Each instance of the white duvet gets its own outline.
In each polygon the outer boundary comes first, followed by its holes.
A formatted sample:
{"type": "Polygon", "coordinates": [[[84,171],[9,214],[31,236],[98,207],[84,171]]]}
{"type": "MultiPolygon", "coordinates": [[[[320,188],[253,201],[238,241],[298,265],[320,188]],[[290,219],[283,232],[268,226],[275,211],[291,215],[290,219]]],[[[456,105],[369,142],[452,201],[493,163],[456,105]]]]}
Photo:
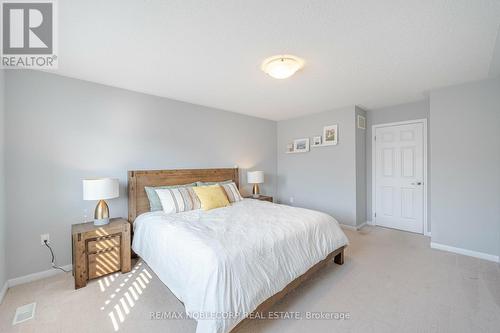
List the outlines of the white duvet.
{"type": "Polygon", "coordinates": [[[325,213],[256,200],[246,199],[229,207],[206,211],[198,210],[168,215],[162,212],[145,213],[138,217],[134,224],[133,250],[140,256],[184,305],[188,314],[197,319],[197,333],[226,333],[265,300],[283,289],[286,285],[338,248],[348,244],[348,240],[335,219],[325,213]]]}

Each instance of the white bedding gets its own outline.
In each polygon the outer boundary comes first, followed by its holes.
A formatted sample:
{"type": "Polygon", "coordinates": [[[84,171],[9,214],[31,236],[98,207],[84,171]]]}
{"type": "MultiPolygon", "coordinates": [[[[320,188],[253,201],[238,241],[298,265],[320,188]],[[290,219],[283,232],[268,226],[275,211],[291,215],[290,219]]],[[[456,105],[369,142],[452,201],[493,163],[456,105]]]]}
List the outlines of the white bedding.
{"type": "Polygon", "coordinates": [[[136,219],[134,226],[133,250],[142,258],[185,306],[186,312],[198,320],[196,333],[227,333],[240,321],[266,299],[280,291],[290,282],[307,271],[312,266],[340,247],[348,244],[348,240],[335,219],[325,213],[250,199],[246,199],[227,207],[207,211],[197,210],[168,215],[162,212],[152,212],[143,214],[136,219]]]}

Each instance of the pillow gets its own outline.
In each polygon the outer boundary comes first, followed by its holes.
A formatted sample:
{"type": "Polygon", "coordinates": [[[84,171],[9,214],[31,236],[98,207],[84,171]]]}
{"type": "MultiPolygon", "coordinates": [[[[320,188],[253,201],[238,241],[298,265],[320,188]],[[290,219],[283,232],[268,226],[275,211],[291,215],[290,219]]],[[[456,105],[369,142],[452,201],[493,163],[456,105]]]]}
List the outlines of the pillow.
{"type": "Polygon", "coordinates": [[[196,183],[190,183],[192,184],[179,185],[167,186],[151,187],[145,186],[145,190],[150,204],[150,211],[161,211],[162,209],[162,205],[160,200],[156,192],[157,189],[169,189],[185,187],[189,187],[196,186],[196,183]]]}
{"type": "Polygon", "coordinates": [[[193,187],[177,187],[179,188],[174,188],[156,189],[155,191],[161,203],[164,212],[168,214],[177,213],[201,208],[201,204],[197,196],[193,190],[193,187]]]}
{"type": "Polygon", "coordinates": [[[192,188],[201,202],[201,208],[204,210],[208,210],[216,208],[228,206],[229,202],[224,190],[220,185],[212,185],[208,186],[200,186],[192,188]]]}
{"type": "Polygon", "coordinates": [[[197,181],[197,186],[204,186],[217,185],[215,184],[221,185],[228,184],[234,182],[233,180],[224,180],[226,181],[216,182],[205,182],[197,181]]]}
{"type": "Polygon", "coordinates": [[[232,182],[228,184],[221,184],[221,185],[225,191],[228,198],[229,202],[233,203],[236,202],[243,200],[243,198],[240,193],[235,183],[233,182],[232,182]]]}

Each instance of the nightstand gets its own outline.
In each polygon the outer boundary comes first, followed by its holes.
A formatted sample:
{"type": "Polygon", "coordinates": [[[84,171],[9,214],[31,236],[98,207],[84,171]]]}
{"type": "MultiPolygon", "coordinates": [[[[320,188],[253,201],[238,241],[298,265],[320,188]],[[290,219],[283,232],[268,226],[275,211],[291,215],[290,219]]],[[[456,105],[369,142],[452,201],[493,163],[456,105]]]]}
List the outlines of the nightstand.
{"type": "Polygon", "coordinates": [[[271,196],[260,195],[259,197],[255,198],[252,196],[246,196],[243,198],[253,199],[257,200],[273,202],[273,197],[271,196]]]}
{"type": "Polygon", "coordinates": [[[130,224],[127,220],[120,218],[113,218],[108,225],[96,226],[91,222],[72,225],[73,270],[75,282],[75,289],[81,288],[86,286],[88,280],[96,278],[119,271],[125,273],[131,271],[131,251],[130,224]]]}

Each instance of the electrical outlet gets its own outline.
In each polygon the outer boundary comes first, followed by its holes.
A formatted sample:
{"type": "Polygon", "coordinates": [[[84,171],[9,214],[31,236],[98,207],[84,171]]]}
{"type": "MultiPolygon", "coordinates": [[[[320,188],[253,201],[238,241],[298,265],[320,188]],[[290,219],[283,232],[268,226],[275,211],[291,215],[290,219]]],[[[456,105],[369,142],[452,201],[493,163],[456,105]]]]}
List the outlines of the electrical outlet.
{"type": "Polygon", "coordinates": [[[43,234],[39,237],[41,237],[41,245],[45,245],[45,240],[47,240],[47,243],[50,243],[50,235],[48,234],[43,234]]]}
{"type": "Polygon", "coordinates": [[[290,197],[289,201],[292,205],[294,202],[294,197],[290,197]]]}

